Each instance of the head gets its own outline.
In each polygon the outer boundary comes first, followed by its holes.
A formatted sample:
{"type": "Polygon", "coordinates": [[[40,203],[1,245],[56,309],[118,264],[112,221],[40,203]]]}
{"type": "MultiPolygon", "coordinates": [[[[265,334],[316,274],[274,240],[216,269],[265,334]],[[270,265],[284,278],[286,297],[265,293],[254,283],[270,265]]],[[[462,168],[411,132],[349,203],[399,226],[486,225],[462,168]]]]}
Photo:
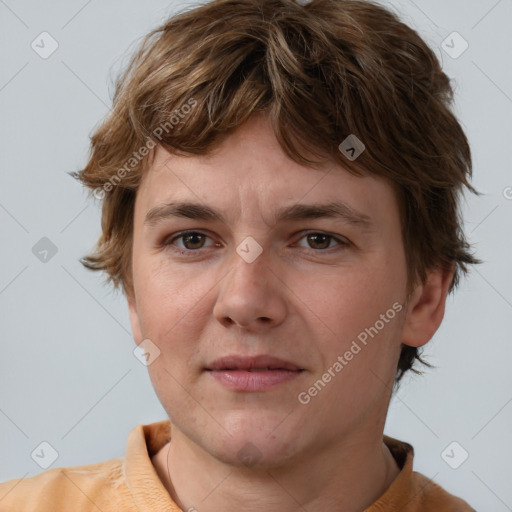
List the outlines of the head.
{"type": "Polygon", "coordinates": [[[446,295],[454,289],[469,264],[477,263],[462,232],[458,201],[465,186],[470,191],[471,157],[467,138],[450,108],[454,92],[434,53],[414,30],[402,23],[396,15],[372,2],[315,0],[303,6],[292,0],[218,0],[178,14],[148,35],[117,82],[112,111],[92,136],[89,163],[76,175],[102,202],[102,235],[94,252],[82,261],[89,269],[105,271],[110,282],[122,288],[128,300],[135,342],[150,338],[162,354],[148,369],[163,406],[198,439],[213,417],[205,413],[192,424],[187,410],[198,409],[197,399],[205,400],[224,432],[266,432],[279,423],[291,399],[295,412],[282,431],[304,441],[315,432],[302,429],[306,414],[325,419],[327,403],[349,412],[342,425],[330,421],[333,434],[362,422],[367,411],[386,411],[390,390],[420,358],[419,348],[430,340],[443,318],[446,295]],[[219,391],[203,368],[219,356],[242,352],[246,354],[272,353],[306,369],[294,384],[275,393],[235,394],[219,391]],[[279,209],[301,204],[325,204],[337,202],[348,207],[341,218],[305,216],[302,221],[278,219],[279,209]],[[221,212],[224,218],[204,218],[189,208],[188,218],[157,216],[158,206],[177,201],[201,204],[221,212]],[[330,368],[331,381],[316,399],[297,403],[297,391],[305,391],[330,368]],[[351,134],[366,146],[354,160],[338,147],[351,134]],[[338,371],[332,365],[349,350],[351,362],[338,371]],[[241,257],[240,246],[259,253],[251,263],[241,257]],[[191,243],[175,237],[184,230],[194,230],[191,243]],[[263,396],[267,415],[260,416],[263,396]]]}

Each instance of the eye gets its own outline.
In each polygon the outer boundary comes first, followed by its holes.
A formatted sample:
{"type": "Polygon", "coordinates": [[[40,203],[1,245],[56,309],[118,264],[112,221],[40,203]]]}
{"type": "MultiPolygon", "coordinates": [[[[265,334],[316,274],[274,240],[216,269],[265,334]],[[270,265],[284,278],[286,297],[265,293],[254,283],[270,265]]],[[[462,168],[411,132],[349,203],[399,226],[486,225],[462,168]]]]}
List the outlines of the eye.
{"type": "MultiPolygon", "coordinates": [[[[211,238],[204,233],[197,231],[186,231],[167,238],[160,244],[164,247],[171,247],[181,253],[193,253],[205,248],[205,240],[211,238]],[[177,240],[182,241],[183,247],[175,244],[177,240]]],[[[326,251],[332,249],[343,249],[351,244],[346,239],[325,233],[313,231],[305,234],[299,240],[305,239],[310,247],[315,252],[326,251]],[[334,241],[338,244],[332,247],[330,243],[334,241]]],[[[212,244],[217,246],[220,244],[212,244]]]]}
{"type": "Polygon", "coordinates": [[[204,240],[209,237],[202,232],[194,231],[189,231],[185,232],[182,232],[171,238],[167,238],[161,245],[166,246],[174,245],[174,241],[179,240],[183,240],[184,247],[177,247],[177,250],[181,252],[193,252],[196,250],[204,248],[204,240]]]}
{"type": "Polygon", "coordinates": [[[311,246],[312,245],[317,247],[311,247],[316,251],[324,251],[327,249],[332,249],[329,244],[333,241],[337,241],[338,249],[349,245],[349,242],[343,238],[321,232],[310,232],[306,234],[300,239],[306,239],[308,244],[311,246]]]}

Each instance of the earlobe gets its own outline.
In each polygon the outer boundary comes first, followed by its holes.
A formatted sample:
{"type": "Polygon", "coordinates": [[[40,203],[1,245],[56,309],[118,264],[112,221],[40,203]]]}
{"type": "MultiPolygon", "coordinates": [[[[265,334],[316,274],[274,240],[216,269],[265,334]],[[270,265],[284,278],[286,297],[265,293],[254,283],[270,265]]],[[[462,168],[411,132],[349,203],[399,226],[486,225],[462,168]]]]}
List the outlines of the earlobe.
{"type": "Polygon", "coordinates": [[[407,306],[406,315],[402,332],[402,344],[414,347],[419,347],[426,344],[433,336],[441,324],[444,314],[446,301],[453,275],[453,268],[449,270],[437,268],[428,273],[425,282],[419,285],[412,293],[407,306]]]}

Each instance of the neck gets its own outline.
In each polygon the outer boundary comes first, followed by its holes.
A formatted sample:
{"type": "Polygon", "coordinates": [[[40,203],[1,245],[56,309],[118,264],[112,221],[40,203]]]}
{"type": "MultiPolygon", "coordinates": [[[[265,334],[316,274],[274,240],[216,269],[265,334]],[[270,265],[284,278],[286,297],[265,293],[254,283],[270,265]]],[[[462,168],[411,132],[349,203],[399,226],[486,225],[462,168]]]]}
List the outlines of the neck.
{"type": "Polygon", "coordinates": [[[173,426],[171,440],[153,457],[153,462],[162,481],[172,498],[183,511],[214,512],[238,508],[253,512],[264,510],[268,512],[295,512],[299,506],[311,512],[339,509],[348,512],[364,510],[377,500],[389,487],[400,471],[392,455],[381,440],[371,443],[366,436],[351,437],[350,443],[340,441],[336,446],[330,445],[307,456],[299,463],[278,468],[262,469],[255,467],[234,467],[220,461],[204,451],[173,426]]]}

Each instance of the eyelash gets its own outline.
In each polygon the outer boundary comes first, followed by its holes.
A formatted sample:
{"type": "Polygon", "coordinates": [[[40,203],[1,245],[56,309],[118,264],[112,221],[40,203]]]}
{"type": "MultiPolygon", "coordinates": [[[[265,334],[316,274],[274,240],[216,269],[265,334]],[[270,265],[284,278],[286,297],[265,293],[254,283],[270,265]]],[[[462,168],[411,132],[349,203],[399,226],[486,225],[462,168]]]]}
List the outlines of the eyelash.
{"type": "MultiPolygon", "coordinates": [[[[165,238],[161,244],[161,247],[172,250],[184,255],[191,255],[200,252],[204,247],[197,249],[182,249],[174,246],[173,242],[179,239],[181,239],[188,235],[198,234],[211,239],[207,234],[200,231],[187,230],[165,238]]],[[[327,252],[329,253],[333,250],[343,250],[351,244],[347,240],[330,234],[317,231],[307,231],[299,240],[299,241],[308,236],[309,235],[322,235],[334,241],[338,242],[338,246],[332,247],[325,249],[308,249],[316,253],[321,252],[327,252]]]]}

